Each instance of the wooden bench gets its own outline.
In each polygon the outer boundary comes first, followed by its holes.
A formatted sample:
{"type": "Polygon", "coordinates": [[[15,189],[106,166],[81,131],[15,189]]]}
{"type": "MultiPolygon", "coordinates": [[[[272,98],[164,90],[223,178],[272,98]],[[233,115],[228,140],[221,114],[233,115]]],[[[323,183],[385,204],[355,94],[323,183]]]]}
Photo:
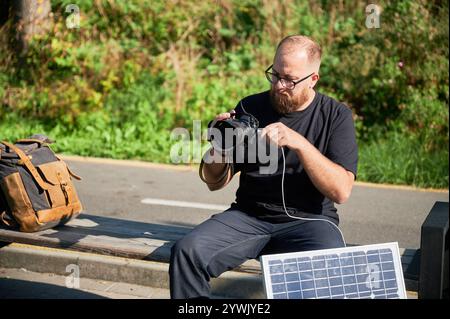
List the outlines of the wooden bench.
{"type": "MultiPolygon", "coordinates": [[[[67,249],[71,250],[94,253],[105,255],[169,263],[170,257],[170,249],[175,242],[189,232],[193,228],[147,223],[87,214],[80,214],[77,218],[62,226],[34,233],[26,233],[10,230],[0,225],[0,241],[67,249]]],[[[240,266],[238,270],[252,273],[260,272],[259,262],[252,260],[240,266]]]]}
{"type": "MultiPolygon", "coordinates": [[[[9,230],[0,226],[0,241],[11,242],[65,249],[106,255],[168,263],[170,259],[170,249],[175,242],[189,232],[191,228],[140,222],[86,214],[82,214],[64,226],[35,233],[26,233],[9,230]]],[[[416,268],[418,255],[416,249],[401,249],[402,264],[408,290],[417,291],[417,281],[418,273],[416,268]]],[[[260,263],[256,260],[249,260],[237,268],[236,271],[261,274],[260,263]]]]}

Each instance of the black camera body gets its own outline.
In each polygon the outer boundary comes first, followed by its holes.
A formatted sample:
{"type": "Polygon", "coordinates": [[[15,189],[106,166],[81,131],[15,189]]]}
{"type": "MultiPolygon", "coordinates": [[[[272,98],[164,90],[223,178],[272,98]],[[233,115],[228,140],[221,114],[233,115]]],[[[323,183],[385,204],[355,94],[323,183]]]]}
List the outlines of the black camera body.
{"type": "Polygon", "coordinates": [[[246,113],[238,116],[222,120],[213,120],[208,125],[208,141],[212,143],[213,147],[217,150],[223,152],[229,152],[234,150],[239,146],[243,146],[246,150],[250,143],[256,142],[258,133],[259,122],[253,115],[246,113]]]}

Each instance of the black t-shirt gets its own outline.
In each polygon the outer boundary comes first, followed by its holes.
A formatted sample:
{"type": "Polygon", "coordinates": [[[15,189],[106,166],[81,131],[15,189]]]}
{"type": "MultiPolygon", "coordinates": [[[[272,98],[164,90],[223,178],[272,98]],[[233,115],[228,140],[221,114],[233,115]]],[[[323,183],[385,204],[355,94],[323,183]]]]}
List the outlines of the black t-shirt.
{"type": "MultiPolygon", "coordinates": [[[[311,104],[304,110],[281,115],[274,110],[271,104],[269,90],[261,93],[249,96],[240,101],[235,109],[237,116],[245,112],[250,113],[258,119],[260,129],[274,122],[280,122],[301,134],[325,156],[354,174],[356,178],[357,172],[358,151],[352,114],[349,108],[333,99],[317,92],[311,104]]],[[[261,219],[275,223],[292,221],[292,218],[286,215],[283,207],[281,186],[283,167],[283,158],[280,150],[278,150],[278,167],[276,172],[269,175],[260,173],[258,164],[251,164],[233,163],[235,172],[240,171],[240,184],[236,194],[236,202],[232,204],[249,214],[261,219]]],[[[286,162],[284,185],[284,194],[286,206],[290,215],[302,217],[326,218],[338,224],[339,218],[333,202],[318,191],[311,181],[299,160],[297,154],[284,146],[286,162]]]]}

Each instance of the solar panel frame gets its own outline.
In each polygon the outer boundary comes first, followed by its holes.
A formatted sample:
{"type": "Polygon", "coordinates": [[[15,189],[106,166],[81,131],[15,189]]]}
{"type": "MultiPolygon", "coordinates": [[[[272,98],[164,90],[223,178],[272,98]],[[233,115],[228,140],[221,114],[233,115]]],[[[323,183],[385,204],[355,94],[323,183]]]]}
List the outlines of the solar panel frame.
{"type": "Polygon", "coordinates": [[[406,292],[398,244],[397,242],[386,243],[300,252],[265,255],[259,257],[264,277],[263,283],[267,298],[272,299],[329,299],[392,298],[407,299],[406,292]]]}

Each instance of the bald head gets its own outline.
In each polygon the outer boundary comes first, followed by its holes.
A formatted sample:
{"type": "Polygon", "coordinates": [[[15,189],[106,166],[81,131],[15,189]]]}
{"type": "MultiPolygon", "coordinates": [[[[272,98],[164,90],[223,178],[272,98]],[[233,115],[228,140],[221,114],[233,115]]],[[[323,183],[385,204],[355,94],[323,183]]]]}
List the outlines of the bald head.
{"type": "Polygon", "coordinates": [[[272,105],[278,113],[284,114],[295,111],[300,111],[306,108],[312,101],[315,95],[314,87],[320,78],[319,73],[321,54],[321,47],[311,39],[305,36],[295,35],[284,38],[278,45],[273,64],[271,67],[273,72],[270,92],[272,105]],[[294,87],[289,88],[285,86],[286,81],[293,81],[294,87]]]}
{"type": "Polygon", "coordinates": [[[277,48],[276,55],[306,55],[308,63],[311,69],[318,73],[320,65],[322,51],[320,46],[310,38],[306,36],[295,35],[285,37],[279,44],[277,48]]]}

